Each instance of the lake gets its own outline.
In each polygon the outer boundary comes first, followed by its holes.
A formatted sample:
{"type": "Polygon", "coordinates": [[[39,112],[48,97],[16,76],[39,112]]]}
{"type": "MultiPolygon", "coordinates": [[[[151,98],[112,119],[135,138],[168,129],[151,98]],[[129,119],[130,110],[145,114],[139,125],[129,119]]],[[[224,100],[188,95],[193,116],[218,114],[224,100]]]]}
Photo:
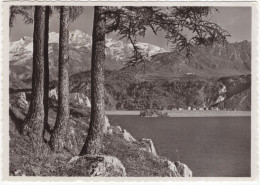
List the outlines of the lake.
{"type": "Polygon", "coordinates": [[[182,162],[188,165],[193,172],[193,176],[198,177],[250,177],[251,161],[251,119],[249,116],[237,117],[173,117],[157,118],[141,117],[134,115],[108,115],[111,125],[118,125],[132,134],[136,139],[147,138],[152,139],[158,154],[168,158],[172,161],[180,160],[182,162]]]}

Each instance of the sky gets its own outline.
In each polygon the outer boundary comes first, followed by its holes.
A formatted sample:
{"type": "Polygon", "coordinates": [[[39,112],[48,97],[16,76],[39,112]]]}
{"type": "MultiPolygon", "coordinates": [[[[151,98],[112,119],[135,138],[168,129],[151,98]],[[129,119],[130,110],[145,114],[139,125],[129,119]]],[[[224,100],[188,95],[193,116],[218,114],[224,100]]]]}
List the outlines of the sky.
{"type": "MultiPolygon", "coordinates": [[[[220,11],[213,14],[212,17],[212,21],[218,24],[223,28],[228,31],[231,35],[228,39],[229,42],[234,42],[238,41],[245,40],[251,41],[251,7],[215,7],[220,11]]],[[[94,7],[84,7],[83,13],[81,15],[78,19],[70,24],[70,31],[76,30],[80,30],[88,34],[92,34],[93,19],[94,11],[94,7]]],[[[14,26],[11,31],[10,42],[18,40],[24,36],[32,37],[33,33],[33,25],[25,25],[23,21],[22,17],[18,16],[15,21],[14,26]]],[[[162,32],[156,35],[149,29],[145,37],[138,40],[140,42],[144,42],[159,46],[168,50],[170,49],[170,45],[165,38],[165,34],[162,32]]],[[[50,20],[50,32],[59,32],[59,22],[58,15],[53,15],[50,20]]],[[[108,35],[108,36],[116,39],[119,38],[115,36],[115,34],[108,35]]]]}

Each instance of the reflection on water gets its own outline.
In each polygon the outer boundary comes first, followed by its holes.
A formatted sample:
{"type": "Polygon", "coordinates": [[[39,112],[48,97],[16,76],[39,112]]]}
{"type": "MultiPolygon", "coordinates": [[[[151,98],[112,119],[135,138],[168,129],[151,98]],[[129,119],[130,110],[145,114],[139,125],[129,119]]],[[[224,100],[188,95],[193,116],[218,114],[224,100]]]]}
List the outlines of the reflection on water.
{"type": "Polygon", "coordinates": [[[251,137],[250,124],[250,117],[207,117],[196,118],[192,117],[178,118],[169,117],[165,118],[148,118],[136,116],[120,116],[108,116],[110,121],[114,125],[118,125],[127,130],[136,138],[148,138],[152,139],[159,154],[168,158],[173,161],[180,160],[188,165],[193,172],[193,176],[204,177],[239,177],[250,176],[251,137]]]}

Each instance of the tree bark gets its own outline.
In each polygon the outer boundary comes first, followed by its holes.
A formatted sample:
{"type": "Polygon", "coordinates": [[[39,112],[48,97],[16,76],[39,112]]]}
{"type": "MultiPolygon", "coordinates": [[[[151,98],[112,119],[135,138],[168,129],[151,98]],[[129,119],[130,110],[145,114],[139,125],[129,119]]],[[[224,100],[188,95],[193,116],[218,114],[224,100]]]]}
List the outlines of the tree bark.
{"type": "Polygon", "coordinates": [[[45,8],[45,27],[44,44],[44,100],[43,98],[44,106],[44,132],[47,131],[49,132],[50,131],[48,121],[48,117],[49,99],[49,64],[48,49],[49,31],[49,22],[50,8],[51,7],[47,6],[45,8]]]}
{"type": "Polygon", "coordinates": [[[52,133],[51,144],[52,146],[55,151],[61,151],[65,145],[65,139],[67,135],[67,123],[69,119],[69,76],[68,72],[69,62],[69,29],[68,31],[69,25],[69,7],[67,6],[62,6],[60,9],[60,27],[59,50],[59,68],[58,91],[58,109],[56,121],[53,134],[52,133]]]}
{"type": "Polygon", "coordinates": [[[90,126],[88,131],[88,135],[83,147],[79,155],[91,154],[89,155],[95,155],[99,153],[102,147],[103,143],[103,139],[102,126],[104,119],[104,73],[105,51],[105,24],[104,7],[95,7],[94,18],[92,43],[92,48],[91,71],[91,115],[90,126]]]}
{"type": "Polygon", "coordinates": [[[44,125],[44,108],[43,104],[44,82],[44,41],[45,19],[45,6],[36,6],[34,16],[34,23],[33,46],[33,61],[32,84],[32,97],[28,113],[24,121],[23,128],[23,133],[28,135],[32,140],[34,146],[41,147],[42,145],[42,137],[44,125]]]}

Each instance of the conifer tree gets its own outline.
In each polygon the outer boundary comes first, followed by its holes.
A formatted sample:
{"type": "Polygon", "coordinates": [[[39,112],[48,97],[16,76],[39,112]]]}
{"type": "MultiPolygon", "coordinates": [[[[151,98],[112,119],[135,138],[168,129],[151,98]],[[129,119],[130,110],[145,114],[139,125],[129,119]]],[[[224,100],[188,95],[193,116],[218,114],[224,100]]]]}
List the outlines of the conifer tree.
{"type": "MultiPolygon", "coordinates": [[[[101,129],[104,119],[104,74],[105,46],[105,36],[112,32],[117,32],[121,39],[125,38],[132,43],[134,51],[134,60],[130,60],[128,65],[133,66],[138,64],[143,61],[144,56],[141,50],[137,45],[137,38],[144,37],[148,29],[150,29],[156,34],[160,31],[164,31],[166,35],[165,36],[169,43],[172,43],[172,51],[180,53],[180,52],[185,51],[185,55],[189,58],[192,54],[192,47],[196,45],[211,45],[216,42],[219,43],[224,43],[229,35],[226,31],[216,24],[210,21],[208,17],[215,9],[211,7],[168,7],[162,8],[158,7],[95,7],[93,30],[92,54],[91,65],[92,63],[91,72],[92,76],[91,83],[91,115],[90,126],[87,138],[81,151],[80,155],[89,154],[94,155],[99,153],[102,146],[102,133],[101,129]],[[187,37],[185,30],[191,33],[187,37]]],[[[145,62],[148,61],[146,57],[145,62]]]]}
{"type": "Polygon", "coordinates": [[[59,65],[58,88],[58,107],[56,120],[54,128],[51,134],[51,140],[50,142],[52,147],[55,151],[59,151],[61,152],[66,144],[67,137],[68,131],[69,112],[69,71],[69,23],[77,18],[82,12],[82,7],[66,6],[61,6],[58,11],[60,14],[60,20],[59,43],[59,65]]]}
{"type": "Polygon", "coordinates": [[[36,6],[34,14],[34,22],[33,45],[33,61],[32,84],[32,97],[31,102],[29,108],[28,114],[27,114],[23,124],[23,133],[28,135],[32,139],[34,146],[41,147],[43,140],[42,136],[44,127],[44,108],[43,104],[44,82],[44,45],[45,23],[45,6],[36,6]]]}

